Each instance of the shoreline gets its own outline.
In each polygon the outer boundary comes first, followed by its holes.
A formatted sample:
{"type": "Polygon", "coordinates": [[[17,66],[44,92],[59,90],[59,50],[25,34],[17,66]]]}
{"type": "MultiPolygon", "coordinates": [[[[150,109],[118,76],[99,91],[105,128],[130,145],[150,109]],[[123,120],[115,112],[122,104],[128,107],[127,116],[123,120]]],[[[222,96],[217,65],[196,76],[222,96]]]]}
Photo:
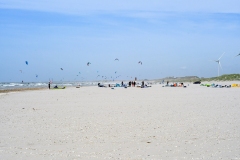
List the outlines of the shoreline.
{"type": "Polygon", "coordinates": [[[48,88],[16,88],[14,89],[6,89],[0,90],[0,93],[4,93],[15,92],[30,91],[39,90],[44,90],[48,88]]]}

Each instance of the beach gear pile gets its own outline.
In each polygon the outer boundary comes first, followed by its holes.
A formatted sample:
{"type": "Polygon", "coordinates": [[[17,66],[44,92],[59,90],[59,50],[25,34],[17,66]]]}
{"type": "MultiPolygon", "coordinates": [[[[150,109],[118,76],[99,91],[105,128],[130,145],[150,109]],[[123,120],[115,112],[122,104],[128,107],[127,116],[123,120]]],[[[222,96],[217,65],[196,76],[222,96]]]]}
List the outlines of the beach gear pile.
{"type": "Polygon", "coordinates": [[[230,88],[233,86],[229,85],[222,85],[211,83],[213,84],[202,84],[199,86],[203,86],[215,88],[230,88]]]}
{"type": "Polygon", "coordinates": [[[240,87],[240,84],[232,84],[232,87],[240,87]]]}
{"type": "Polygon", "coordinates": [[[186,86],[182,83],[175,83],[171,84],[168,84],[164,86],[161,87],[181,87],[186,88],[188,86],[186,86]]]}

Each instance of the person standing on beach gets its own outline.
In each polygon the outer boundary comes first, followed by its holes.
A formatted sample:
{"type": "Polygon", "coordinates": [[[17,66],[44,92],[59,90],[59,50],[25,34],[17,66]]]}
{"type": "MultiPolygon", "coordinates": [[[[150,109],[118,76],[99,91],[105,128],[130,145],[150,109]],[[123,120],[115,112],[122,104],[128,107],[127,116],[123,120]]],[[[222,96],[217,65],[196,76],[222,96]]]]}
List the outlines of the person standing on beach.
{"type": "Polygon", "coordinates": [[[129,87],[131,87],[131,81],[129,81],[129,87]]]}
{"type": "Polygon", "coordinates": [[[50,83],[49,81],[48,87],[50,90],[50,83]]]}
{"type": "Polygon", "coordinates": [[[143,89],[144,85],[144,81],[142,81],[142,84],[141,86],[143,89]]]}

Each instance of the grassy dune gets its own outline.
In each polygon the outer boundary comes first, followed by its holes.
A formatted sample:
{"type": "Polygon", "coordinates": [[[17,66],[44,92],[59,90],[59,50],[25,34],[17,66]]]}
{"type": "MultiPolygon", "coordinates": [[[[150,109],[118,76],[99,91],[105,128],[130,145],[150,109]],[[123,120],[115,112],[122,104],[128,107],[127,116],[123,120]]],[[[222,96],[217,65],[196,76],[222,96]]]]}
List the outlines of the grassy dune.
{"type": "Polygon", "coordinates": [[[162,82],[164,79],[165,83],[166,81],[173,82],[193,82],[201,80],[202,81],[240,81],[240,74],[224,74],[226,75],[222,75],[218,77],[214,77],[206,78],[202,77],[202,78],[196,76],[190,77],[186,77],[170,78],[166,78],[154,80],[157,82],[162,82]]]}

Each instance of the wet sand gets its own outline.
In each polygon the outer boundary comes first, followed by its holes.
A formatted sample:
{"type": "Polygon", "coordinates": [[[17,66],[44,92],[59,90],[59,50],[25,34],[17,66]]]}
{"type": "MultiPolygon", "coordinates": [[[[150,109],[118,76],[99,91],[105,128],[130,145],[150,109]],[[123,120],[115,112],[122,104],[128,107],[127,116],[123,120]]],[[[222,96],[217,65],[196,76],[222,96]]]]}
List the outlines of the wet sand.
{"type": "Polygon", "coordinates": [[[0,94],[0,159],[117,159],[240,159],[240,88],[209,88],[191,84],[188,88],[176,87],[163,87],[159,85],[155,85],[150,88],[117,88],[113,89],[109,88],[88,87],[76,88],[69,88],[57,90],[39,90],[19,92],[3,93],[0,94]]]}
{"type": "Polygon", "coordinates": [[[45,87],[46,88],[41,87],[43,88],[25,88],[11,89],[0,89],[0,93],[4,93],[15,92],[19,92],[33,90],[42,90],[47,88],[45,87]]]}

